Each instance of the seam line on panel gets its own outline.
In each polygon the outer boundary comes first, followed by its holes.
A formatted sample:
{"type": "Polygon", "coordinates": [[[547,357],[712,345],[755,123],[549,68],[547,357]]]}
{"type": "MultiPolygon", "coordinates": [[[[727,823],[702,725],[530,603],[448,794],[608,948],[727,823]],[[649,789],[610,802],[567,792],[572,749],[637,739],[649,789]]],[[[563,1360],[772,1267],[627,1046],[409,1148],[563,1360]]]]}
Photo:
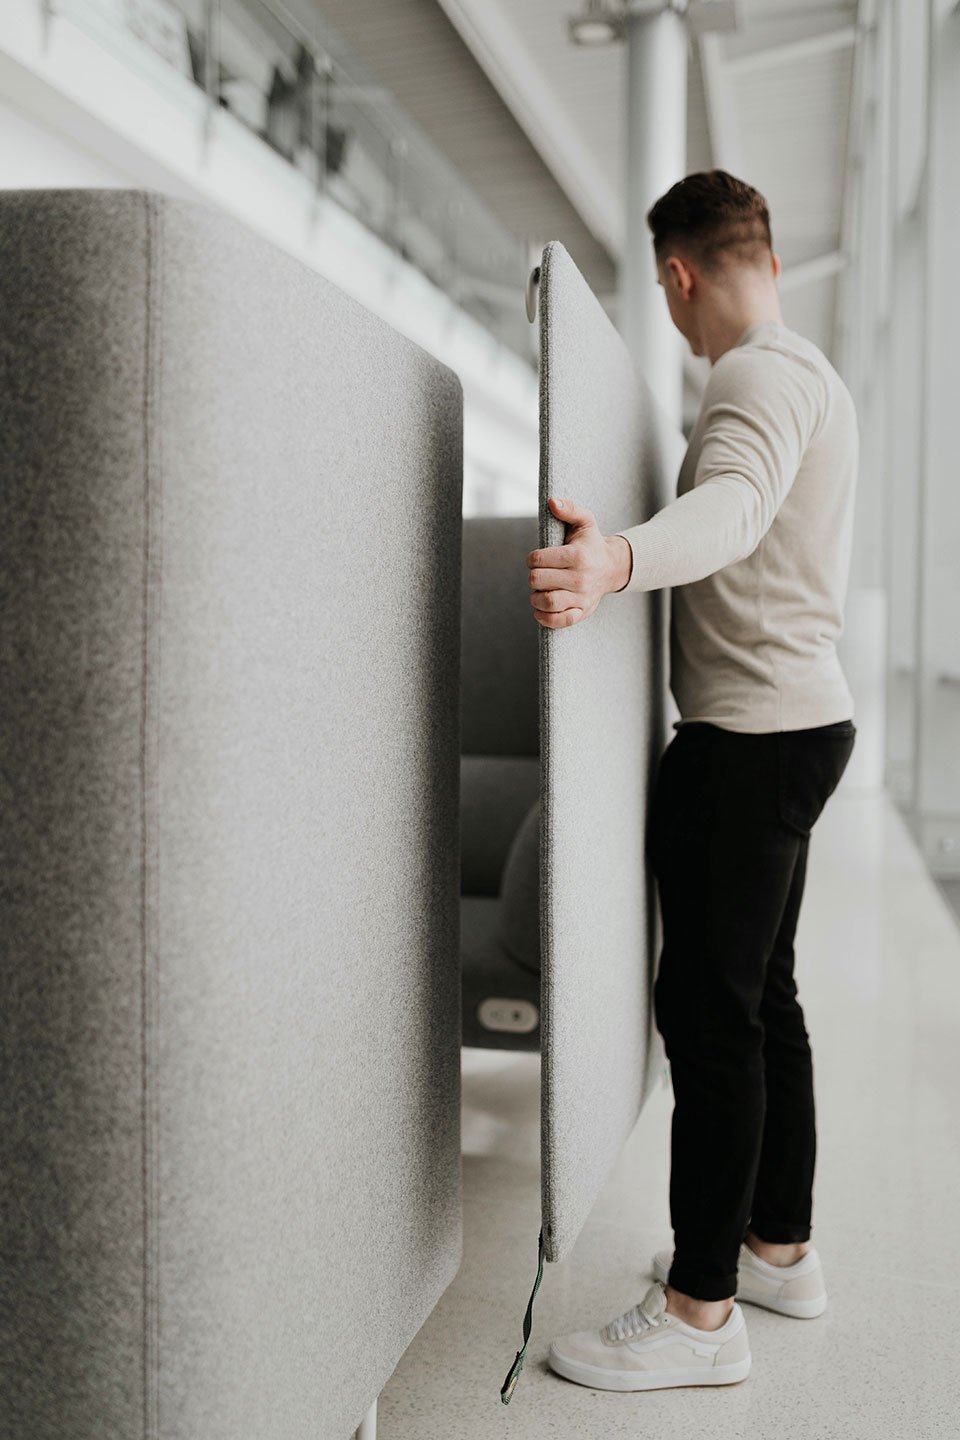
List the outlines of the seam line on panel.
{"type": "Polygon", "coordinates": [[[143,615],[141,693],[141,1017],[143,1246],[143,1425],[145,1440],[159,1440],[159,1308],[157,1115],[157,999],[158,927],[156,842],[159,777],[156,750],[158,744],[159,628],[159,526],[153,509],[159,502],[159,439],[155,395],[159,380],[158,328],[155,318],[161,290],[161,236],[156,200],[145,194],[146,256],[143,393],[144,500],[143,615]]]}

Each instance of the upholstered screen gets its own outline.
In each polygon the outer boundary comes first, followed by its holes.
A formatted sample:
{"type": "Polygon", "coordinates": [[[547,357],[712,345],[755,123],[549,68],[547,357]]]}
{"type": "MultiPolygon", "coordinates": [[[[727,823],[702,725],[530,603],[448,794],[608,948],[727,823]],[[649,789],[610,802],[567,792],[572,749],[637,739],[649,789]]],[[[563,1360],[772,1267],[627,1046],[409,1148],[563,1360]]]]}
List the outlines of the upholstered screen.
{"type": "Polygon", "coordinates": [[[214,209],[142,191],[6,192],[0,207],[0,1434],[39,1440],[347,1440],[458,1267],[460,1255],[458,840],[462,390],[453,373],[314,273],[214,209]]]}
{"type": "MultiPolygon", "coordinates": [[[[645,832],[651,782],[664,741],[665,612],[663,592],[607,596],[593,616],[565,630],[539,627],[541,710],[542,1202],[545,1259],[556,1261],[567,1255],[666,1061],[652,1011],[651,991],[659,940],[655,889],[645,860],[645,832]]],[[[617,332],[562,245],[554,241],[543,252],[540,281],[541,546],[563,544],[567,530],[547,508],[549,495],[590,507],[605,535],[647,518],[670,499],[684,443],[645,383],[638,380],[630,356],[617,332]]]]}

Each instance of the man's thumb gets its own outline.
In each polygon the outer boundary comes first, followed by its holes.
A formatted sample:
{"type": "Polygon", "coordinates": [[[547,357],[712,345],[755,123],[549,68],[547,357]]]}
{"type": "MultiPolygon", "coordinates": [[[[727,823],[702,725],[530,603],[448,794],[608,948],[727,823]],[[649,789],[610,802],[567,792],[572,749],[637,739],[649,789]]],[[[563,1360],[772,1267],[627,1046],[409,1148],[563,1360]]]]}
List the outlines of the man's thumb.
{"type": "Polygon", "coordinates": [[[584,525],[595,523],[595,518],[592,511],[567,499],[562,500],[550,497],[549,502],[558,518],[569,524],[584,525]]]}

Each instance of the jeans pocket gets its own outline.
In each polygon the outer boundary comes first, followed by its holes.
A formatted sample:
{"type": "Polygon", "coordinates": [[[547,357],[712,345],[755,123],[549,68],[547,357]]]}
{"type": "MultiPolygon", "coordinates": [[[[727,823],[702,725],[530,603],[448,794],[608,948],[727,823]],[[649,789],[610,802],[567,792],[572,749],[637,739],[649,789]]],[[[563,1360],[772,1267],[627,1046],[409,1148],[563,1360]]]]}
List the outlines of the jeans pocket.
{"type": "Polygon", "coordinates": [[[809,836],[827,801],[839,783],[852,753],[856,737],[856,729],[851,720],[834,725],[801,731],[781,731],[777,737],[777,796],[780,819],[792,830],[804,837],[809,836]]]}

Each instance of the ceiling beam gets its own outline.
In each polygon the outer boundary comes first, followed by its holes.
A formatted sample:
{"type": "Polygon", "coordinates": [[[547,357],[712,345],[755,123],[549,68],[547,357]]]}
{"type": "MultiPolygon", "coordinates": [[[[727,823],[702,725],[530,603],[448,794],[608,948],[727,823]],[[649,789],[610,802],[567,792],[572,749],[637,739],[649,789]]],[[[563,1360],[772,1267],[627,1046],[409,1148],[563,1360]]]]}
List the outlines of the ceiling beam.
{"type": "Polygon", "coordinates": [[[440,5],[592,233],[616,259],[623,253],[622,206],[617,192],[599,176],[593,156],[566,111],[561,100],[510,21],[507,8],[500,0],[437,0],[440,5]]]}
{"type": "Polygon", "coordinates": [[[851,48],[857,40],[857,27],[852,25],[833,29],[801,39],[729,57],[725,63],[730,72],[738,77],[748,73],[767,70],[776,66],[793,64],[838,50],[851,48]]]}
{"type": "Polygon", "coordinates": [[[849,256],[840,249],[794,265],[783,270],[778,283],[781,292],[785,292],[826,279],[844,270],[849,263],[849,256]]]}

